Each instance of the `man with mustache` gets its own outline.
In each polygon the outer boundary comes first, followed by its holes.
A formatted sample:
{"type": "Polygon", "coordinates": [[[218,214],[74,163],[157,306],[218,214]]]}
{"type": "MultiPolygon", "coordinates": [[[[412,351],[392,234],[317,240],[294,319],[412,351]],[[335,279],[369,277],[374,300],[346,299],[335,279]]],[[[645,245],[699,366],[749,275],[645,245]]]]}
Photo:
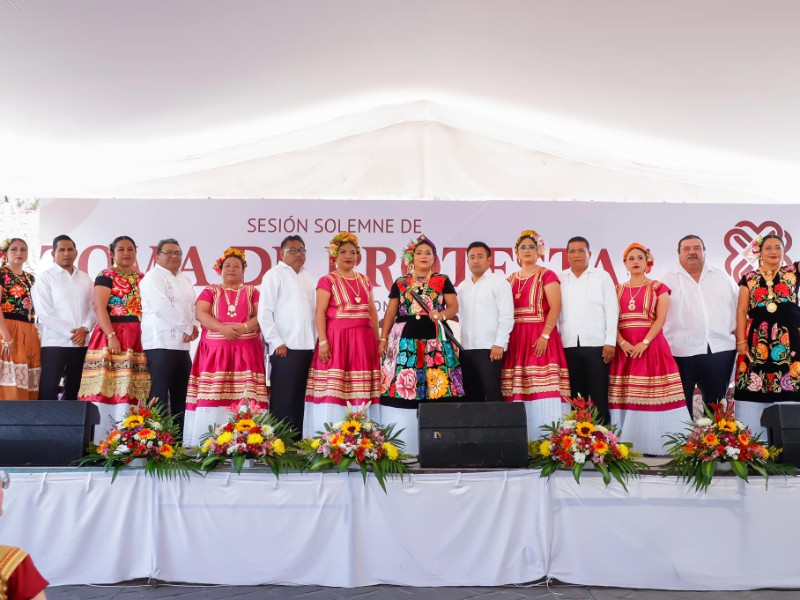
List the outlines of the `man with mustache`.
{"type": "Polygon", "coordinates": [[[707,264],[704,243],[699,236],[691,234],[683,237],[678,244],[679,264],[660,279],[672,290],[669,309],[663,330],[678,365],[688,409],[692,415],[695,385],[699,388],[706,406],[725,398],[731,380],[736,352],[735,330],[736,322],[737,291],[733,281],[723,270],[707,264]]]}

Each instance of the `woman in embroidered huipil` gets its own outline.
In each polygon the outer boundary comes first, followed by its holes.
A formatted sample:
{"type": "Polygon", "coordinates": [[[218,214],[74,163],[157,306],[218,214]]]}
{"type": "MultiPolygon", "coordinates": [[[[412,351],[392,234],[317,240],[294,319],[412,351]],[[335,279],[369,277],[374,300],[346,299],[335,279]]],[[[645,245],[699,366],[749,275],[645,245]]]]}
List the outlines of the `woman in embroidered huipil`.
{"type": "Polygon", "coordinates": [[[623,253],[624,264],[630,275],[629,282],[616,286],[620,307],[617,341],[618,348],[610,367],[609,402],[611,421],[621,427],[623,441],[633,443],[634,450],[648,455],[663,455],[664,434],[682,431],[691,417],[687,409],[678,368],[662,329],[669,307],[669,288],[664,284],[646,277],[653,264],[652,253],[641,244],[633,243],[623,253]]]}
{"type": "Polygon", "coordinates": [[[34,276],[23,269],[28,257],[28,246],[23,239],[13,238],[0,244],[0,256],[2,260],[0,271],[0,335],[2,342],[0,349],[0,400],[38,400],[39,385],[41,370],[39,337],[34,322],[35,314],[30,292],[35,280],[34,276]]]}
{"type": "Polygon", "coordinates": [[[570,394],[569,378],[563,345],[556,326],[561,306],[560,283],[557,275],[552,271],[536,263],[545,253],[545,243],[535,230],[524,230],[515,242],[515,250],[521,270],[511,275],[508,280],[511,285],[514,298],[514,325],[509,338],[509,344],[501,373],[501,391],[506,402],[521,401],[525,402],[529,440],[538,439],[541,434],[540,427],[558,421],[567,406],[564,401],[570,394]]]}
{"type": "Polygon", "coordinates": [[[751,252],[759,259],[759,268],[744,274],[739,282],[739,298],[737,312],[737,346],[738,356],[735,373],[735,416],[766,442],[766,430],[759,424],[762,410],[775,402],[800,401],[800,346],[800,308],[797,303],[798,277],[798,263],[784,264],[784,247],[780,236],[772,234],[755,241],[751,252]]]}
{"type": "Polygon", "coordinates": [[[450,329],[446,321],[458,312],[458,303],[454,286],[448,277],[433,270],[437,255],[433,242],[423,235],[406,246],[403,257],[408,273],[398,278],[390,290],[388,306],[383,320],[379,350],[383,358],[381,369],[381,418],[386,424],[397,423],[398,429],[404,429],[402,436],[406,444],[405,452],[414,455],[418,454],[418,423],[416,411],[420,403],[436,401],[460,401],[464,396],[462,373],[455,346],[448,338],[444,328],[450,329]]]}
{"type": "Polygon", "coordinates": [[[139,283],[143,275],[138,271],[136,263],[136,245],[132,238],[125,236],[118,236],[109,247],[113,268],[103,270],[96,278],[93,295],[93,304],[98,323],[91,336],[84,364],[78,400],[94,402],[99,409],[101,420],[99,425],[95,426],[94,437],[96,444],[103,440],[116,422],[124,418],[130,406],[146,400],[149,392],[150,381],[146,358],[141,343],[141,299],[139,291],[139,283]]]}
{"type": "Polygon", "coordinates": [[[188,388],[184,428],[184,444],[188,446],[198,445],[211,426],[227,423],[231,407],[244,399],[255,401],[264,408],[268,408],[264,346],[257,320],[259,293],[255,286],[244,284],[244,274],[247,264],[244,252],[236,248],[228,248],[214,265],[214,270],[222,276],[222,284],[209,286],[200,294],[196,302],[196,317],[203,327],[200,342],[194,357],[188,388]]]}
{"type": "Polygon", "coordinates": [[[380,423],[380,360],[378,352],[378,320],[370,280],[355,270],[360,258],[360,248],[356,235],[342,231],[332,239],[328,249],[332,265],[336,269],[320,279],[317,285],[316,320],[318,339],[308,377],[305,400],[304,437],[309,437],[324,429],[324,423],[335,423],[343,419],[348,401],[352,406],[371,402],[370,417],[380,423]]]}

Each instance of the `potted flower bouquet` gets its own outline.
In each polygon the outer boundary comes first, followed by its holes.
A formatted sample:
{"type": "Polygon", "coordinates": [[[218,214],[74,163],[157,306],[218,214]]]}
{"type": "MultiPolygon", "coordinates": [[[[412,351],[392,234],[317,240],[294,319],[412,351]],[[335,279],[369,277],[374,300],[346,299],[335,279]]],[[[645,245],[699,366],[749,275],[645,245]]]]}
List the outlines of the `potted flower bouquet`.
{"type": "Polygon", "coordinates": [[[348,402],[348,411],[343,422],[333,424],[325,423],[325,432],[319,436],[301,441],[301,451],[308,456],[308,465],[311,471],[335,468],[340,473],[352,468],[358,468],[366,484],[368,469],[372,470],[381,488],[386,492],[385,480],[387,475],[402,475],[408,471],[404,460],[411,457],[403,453],[404,443],[399,437],[401,431],[394,433],[395,425],[382,426],[370,420],[368,414],[369,404],[353,407],[348,402]]]}
{"type": "Polygon", "coordinates": [[[545,434],[538,440],[530,442],[531,467],[541,469],[541,476],[549,478],[557,469],[571,469],[576,482],[580,483],[581,474],[587,468],[593,468],[601,473],[606,487],[614,477],[627,492],[626,481],[631,477],[639,476],[640,469],[648,468],[645,464],[636,460],[637,454],[631,451],[628,446],[620,441],[618,429],[613,426],[607,427],[600,424],[597,410],[591,401],[587,401],[579,397],[569,401],[573,410],[555,423],[541,427],[545,434]]]}
{"type": "Polygon", "coordinates": [[[665,465],[665,475],[675,475],[687,483],[694,484],[696,490],[707,490],[718,468],[727,464],[735,475],[747,482],[750,472],[763,476],[766,484],[770,475],[796,475],[796,468],[792,465],[775,462],[780,450],[773,447],[769,448],[741,422],[735,419],[734,404],[724,401],[712,405],[712,410],[706,409],[706,416],[693,423],[689,423],[686,432],[667,435],[666,448],[672,459],[665,465]]]}
{"type": "Polygon", "coordinates": [[[256,403],[247,400],[243,400],[231,406],[231,416],[226,424],[209,428],[209,433],[204,436],[199,450],[201,458],[201,468],[209,472],[229,459],[235,471],[239,474],[246,464],[262,463],[267,465],[277,477],[281,471],[303,468],[303,460],[299,459],[293,449],[293,437],[295,430],[287,423],[274,417],[256,403]]]}
{"type": "Polygon", "coordinates": [[[78,466],[104,465],[106,470],[113,470],[112,484],[121,469],[143,463],[146,474],[160,478],[178,476],[188,477],[190,472],[198,472],[197,464],[178,442],[178,427],[172,416],[168,415],[163,405],[155,399],[131,407],[124,419],[116,424],[106,438],[96,447],[93,443],[89,449],[89,453],[77,462],[78,466]]]}

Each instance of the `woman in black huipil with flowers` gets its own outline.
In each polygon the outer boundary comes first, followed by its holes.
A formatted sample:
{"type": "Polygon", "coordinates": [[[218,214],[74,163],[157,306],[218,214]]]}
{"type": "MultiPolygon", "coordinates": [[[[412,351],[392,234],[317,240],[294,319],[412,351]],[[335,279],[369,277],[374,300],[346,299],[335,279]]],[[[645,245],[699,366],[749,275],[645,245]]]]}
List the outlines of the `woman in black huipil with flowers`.
{"type": "Polygon", "coordinates": [[[736,417],[755,432],[760,431],[764,437],[766,432],[760,425],[760,416],[764,408],[776,402],[800,401],[800,308],[797,303],[798,279],[798,263],[783,265],[783,244],[780,237],[772,234],[755,241],[750,251],[759,258],[759,268],[744,274],[739,283],[739,300],[737,314],[737,347],[738,355],[735,376],[736,417]]]}

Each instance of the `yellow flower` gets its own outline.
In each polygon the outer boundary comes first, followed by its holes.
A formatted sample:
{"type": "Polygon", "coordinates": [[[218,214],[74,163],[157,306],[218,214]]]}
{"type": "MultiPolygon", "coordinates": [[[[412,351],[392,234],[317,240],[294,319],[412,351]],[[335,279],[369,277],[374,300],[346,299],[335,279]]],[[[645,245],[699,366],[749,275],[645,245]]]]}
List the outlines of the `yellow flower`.
{"type": "Polygon", "coordinates": [[[212,444],[212,440],[210,438],[205,440],[205,441],[200,449],[201,453],[208,453],[211,445],[212,444]]]}
{"type": "Polygon", "coordinates": [[[256,423],[251,419],[242,419],[235,424],[234,429],[239,432],[248,431],[256,426],[256,423]]]}
{"type": "Polygon", "coordinates": [[[438,399],[444,396],[449,390],[449,379],[445,373],[438,369],[432,368],[427,370],[426,376],[428,391],[428,395],[430,399],[438,399]]]}
{"type": "Polygon", "coordinates": [[[737,437],[740,443],[745,445],[749,444],[750,440],[750,436],[748,432],[741,432],[737,437]]]}
{"type": "Polygon", "coordinates": [[[607,454],[609,447],[607,443],[601,440],[598,440],[592,443],[592,447],[593,451],[601,455],[607,454]]]}
{"type": "Polygon", "coordinates": [[[127,429],[131,429],[135,427],[144,425],[144,418],[139,415],[131,415],[125,419],[123,423],[123,427],[127,429]]]}
{"type": "Polygon", "coordinates": [[[384,442],[383,446],[387,457],[393,461],[398,459],[399,453],[398,448],[393,444],[389,442],[384,442]]]}
{"type": "Polygon", "coordinates": [[[595,427],[592,423],[588,422],[582,422],[577,424],[575,430],[578,435],[582,437],[587,437],[591,435],[595,431],[595,427]]]}
{"type": "Polygon", "coordinates": [[[315,438],[311,443],[311,448],[315,449],[319,448],[322,442],[323,441],[319,438],[315,438]]]}
{"type": "Polygon", "coordinates": [[[264,442],[264,439],[262,435],[257,433],[252,433],[248,435],[246,444],[260,444],[264,442]]]}
{"type": "Polygon", "coordinates": [[[231,432],[226,431],[221,434],[217,439],[217,444],[223,445],[226,444],[232,440],[234,436],[231,432]]]}
{"type": "Polygon", "coordinates": [[[369,449],[373,446],[372,442],[367,438],[362,438],[360,441],[359,446],[365,448],[369,449]]]}
{"type": "Polygon", "coordinates": [[[344,441],[344,436],[340,434],[334,434],[330,439],[330,445],[333,446],[337,446],[343,443],[344,441]]]}
{"type": "Polygon", "coordinates": [[[284,442],[279,437],[272,442],[273,449],[275,453],[279,455],[283,455],[286,450],[284,442]]]}
{"type": "Polygon", "coordinates": [[[732,421],[728,421],[723,419],[718,422],[718,428],[723,431],[733,433],[737,431],[737,425],[732,421]]]}
{"type": "Polygon", "coordinates": [[[574,438],[571,436],[564,436],[561,441],[561,445],[562,449],[567,450],[571,448],[574,443],[574,438]]]}
{"type": "Polygon", "coordinates": [[[356,420],[351,420],[344,423],[342,427],[342,432],[347,435],[354,435],[358,433],[361,429],[361,423],[356,420]]]}
{"type": "Polygon", "coordinates": [[[718,439],[716,435],[712,433],[709,433],[704,436],[703,441],[707,446],[716,446],[718,443],[718,439]]]}
{"type": "Polygon", "coordinates": [[[623,444],[619,444],[618,449],[620,453],[621,458],[625,459],[629,457],[629,450],[627,446],[623,444]]]}
{"type": "Polygon", "coordinates": [[[172,446],[168,444],[164,444],[159,451],[162,456],[169,459],[169,458],[173,458],[174,454],[174,449],[172,446]]]}
{"type": "Polygon", "coordinates": [[[551,443],[548,439],[544,441],[542,441],[539,447],[539,451],[543,457],[549,457],[551,453],[551,443]]]}

